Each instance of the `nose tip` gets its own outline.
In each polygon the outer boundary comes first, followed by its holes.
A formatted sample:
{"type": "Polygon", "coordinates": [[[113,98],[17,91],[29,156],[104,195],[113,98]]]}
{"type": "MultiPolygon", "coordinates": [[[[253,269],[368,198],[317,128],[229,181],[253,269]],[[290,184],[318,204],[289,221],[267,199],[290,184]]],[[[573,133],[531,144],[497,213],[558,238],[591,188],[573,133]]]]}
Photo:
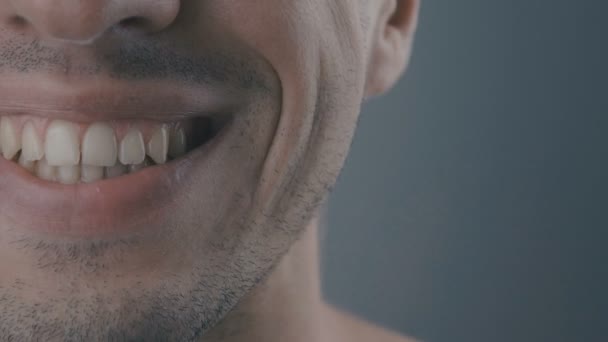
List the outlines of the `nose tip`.
{"type": "Polygon", "coordinates": [[[120,26],[145,32],[155,32],[163,30],[175,20],[180,9],[180,0],[54,0],[10,0],[11,12],[9,16],[3,16],[9,25],[30,26],[39,34],[43,36],[65,41],[80,42],[90,42],[101,36],[113,27],[120,26]]]}

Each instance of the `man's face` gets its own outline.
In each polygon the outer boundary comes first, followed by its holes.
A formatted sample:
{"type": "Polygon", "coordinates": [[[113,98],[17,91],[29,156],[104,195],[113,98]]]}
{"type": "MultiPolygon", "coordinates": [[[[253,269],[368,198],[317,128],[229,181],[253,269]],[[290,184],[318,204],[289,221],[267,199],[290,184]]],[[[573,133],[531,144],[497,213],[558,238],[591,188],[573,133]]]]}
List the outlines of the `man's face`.
{"type": "Polygon", "coordinates": [[[226,0],[216,1],[60,1],[0,0],[0,113],[5,117],[0,140],[6,159],[0,159],[0,334],[20,340],[36,337],[82,340],[166,337],[171,340],[191,340],[209,329],[269,272],[307,224],[334,183],[346,156],[355,128],[368,74],[371,6],[365,1],[226,0]]]}

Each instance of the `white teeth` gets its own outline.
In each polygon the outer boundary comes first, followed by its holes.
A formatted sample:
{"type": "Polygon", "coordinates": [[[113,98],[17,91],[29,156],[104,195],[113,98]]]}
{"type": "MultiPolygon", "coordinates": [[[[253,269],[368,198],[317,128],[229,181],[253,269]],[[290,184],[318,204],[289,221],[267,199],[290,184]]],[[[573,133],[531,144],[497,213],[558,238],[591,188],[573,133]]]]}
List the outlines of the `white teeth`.
{"type": "Polygon", "coordinates": [[[105,178],[110,179],[108,178],[113,178],[121,176],[127,173],[128,170],[126,165],[121,164],[117,164],[114,166],[110,167],[106,167],[105,172],[105,178]]]}
{"type": "Polygon", "coordinates": [[[139,171],[144,168],[149,166],[150,164],[150,163],[147,158],[142,163],[134,165],[129,165],[129,173],[134,173],[139,171]]]}
{"type": "Polygon", "coordinates": [[[85,183],[89,183],[97,181],[103,179],[104,175],[104,169],[105,168],[96,166],[82,165],[81,170],[81,181],[85,183]]]}
{"type": "Polygon", "coordinates": [[[0,144],[2,147],[2,153],[5,159],[10,160],[14,158],[21,148],[21,141],[18,137],[11,118],[7,117],[0,117],[0,134],[1,140],[0,144]]]}
{"type": "Polygon", "coordinates": [[[183,156],[186,152],[187,147],[186,136],[184,129],[179,127],[173,131],[170,136],[169,147],[169,156],[173,158],[177,158],[183,156]]]}
{"type": "Polygon", "coordinates": [[[127,134],[122,140],[120,147],[120,153],[119,158],[121,163],[125,165],[131,165],[140,164],[144,161],[146,153],[145,148],[144,140],[142,135],[140,131],[136,130],[130,130],[127,134]]]}
{"type": "Polygon", "coordinates": [[[36,161],[30,161],[25,159],[24,156],[23,151],[19,158],[18,163],[22,167],[30,172],[34,172],[36,165],[36,161]]]}
{"type": "MultiPolygon", "coordinates": [[[[133,173],[152,165],[166,163],[169,158],[174,159],[185,155],[187,151],[187,142],[186,131],[180,123],[156,125],[150,133],[149,139],[145,139],[140,129],[133,125],[124,137],[119,141],[112,125],[100,122],[92,124],[85,129],[81,129],[81,125],[63,120],[54,120],[49,123],[43,137],[37,133],[47,120],[43,119],[39,123],[30,117],[24,119],[7,116],[0,116],[0,154],[6,159],[14,161],[28,171],[45,180],[59,182],[63,184],[89,183],[133,173]]],[[[144,126],[145,132],[149,132],[148,126],[144,126]]]]}
{"type": "Polygon", "coordinates": [[[114,129],[109,125],[102,123],[96,123],[89,126],[84,136],[82,144],[82,163],[88,165],[110,167],[115,165],[117,160],[117,143],[114,129]]]}
{"type": "Polygon", "coordinates": [[[47,129],[45,144],[45,156],[49,165],[54,166],[73,166],[79,164],[80,158],[80,148],[77,127],[73,124],[69,122],[61,120],[56,120],[51,123],[47,129]]]}
{"type": "Polygon", "coordinates": [[[169,138],[168,129],[166,125],[162,125],[153,135],[148,144],[146,151],[147,154],[152,160],[158,164],[163,164],[167,161],[167,157],[169,138]]]}
{"type": "Polygon", "coordinates": [[[74,166],[63,166],[57,167],[57,173],[56,177],[59,182],[63,184],[69,185],[78,183],[80,179],[80,166],[76,165],[74,166]]]}
{"type": "Polygon", "coordinates": [[[36,163],[35,173],[37,177],[46,180],[51,181],[55,181],[56,177],[56,175],[57,167],[51,166],[47,163],[46,159],[42,159],[36,163]]]}
{"type": "Polygon", "coordinates": [[[38,135],[32,122],[28,122],[24,126],[22,133],[22,150],[20,158],[26,161],[37,161],[41,159],[44,155],[44,147],[38,135]]]}

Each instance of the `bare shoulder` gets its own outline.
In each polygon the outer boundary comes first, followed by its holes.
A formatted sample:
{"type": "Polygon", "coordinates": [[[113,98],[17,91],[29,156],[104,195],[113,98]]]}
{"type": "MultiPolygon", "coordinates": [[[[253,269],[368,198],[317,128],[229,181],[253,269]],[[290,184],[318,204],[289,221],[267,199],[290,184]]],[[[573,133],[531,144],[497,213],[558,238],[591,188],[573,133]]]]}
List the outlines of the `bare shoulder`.
{"type": "Polygon", "coordinates": [[[332,323],[334,327],[333,329],[335,336],[333,336],[335,341],[369,342],[416,342],[416,340],[403,336],[373,324],[365,321],[350,314],[330,306],[327,307],[329,320],[328,321],[332,323]]]}

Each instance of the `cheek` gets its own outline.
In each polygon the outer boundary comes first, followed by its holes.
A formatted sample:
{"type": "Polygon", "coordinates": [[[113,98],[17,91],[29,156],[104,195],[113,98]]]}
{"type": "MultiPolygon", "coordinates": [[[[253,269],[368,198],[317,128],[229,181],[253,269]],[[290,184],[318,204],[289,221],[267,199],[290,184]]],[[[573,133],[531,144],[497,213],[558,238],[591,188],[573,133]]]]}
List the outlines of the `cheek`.
{"type": "Polygon", "coordinates": [[[267,61],[273,68],[281,83],[285,99],[292,90],[287,88],[293,87],[294,97],[305,102],[307,96],[315,96],[320,82],[334,82],[330,88],[359,87],[357,74],[365,74],[363,59],[365,48],[361,19],[361,5],[352,0],[259,0],[253,1],[231,0],[221,1],[194,1],[187,3],[186,20],[190,22],[185,27],[196,27],[201,44],[213,47],[222,45],[251,51],[267,61]]]}
{"type": "Polygon", "coordinates": [[[358,9],[351,0],[258,0],[254,1],[227,0],[223,1],[197,1],[193,12],[200,18],[193,18],[202,36],[218,45],[228,45],[248,49],[268,62],[280,83],[281,95],[281,108],[276,131],[264,163],[262,181],[254,203],[264,205],[263,212],[274,212],[279,205],[276,200],[282,199],[281,207],[289,207],[298,216],[303,212],[301,206],[311,207],[333,183],[342,165],[351,141],[360,106],[365,71],[363,60],[364,51],[358,9]],[[311,193],[311,198],[295,203],[283,195],[288,192],[293,194],[311,193]]]}
{"type": "Polygon", "coordinates": [[[319,13],[314,13],[307,1],[297,1],[258,0],[254,1],[238,1],[216,2],[226,15],[222,17],[223,23],[221,24],[239,43],[247,46],[259,54],[272,65],[283,86],[299,83],[310,82],[315,74],[315,68],[318,57],[320,17],[319,13]]]}

